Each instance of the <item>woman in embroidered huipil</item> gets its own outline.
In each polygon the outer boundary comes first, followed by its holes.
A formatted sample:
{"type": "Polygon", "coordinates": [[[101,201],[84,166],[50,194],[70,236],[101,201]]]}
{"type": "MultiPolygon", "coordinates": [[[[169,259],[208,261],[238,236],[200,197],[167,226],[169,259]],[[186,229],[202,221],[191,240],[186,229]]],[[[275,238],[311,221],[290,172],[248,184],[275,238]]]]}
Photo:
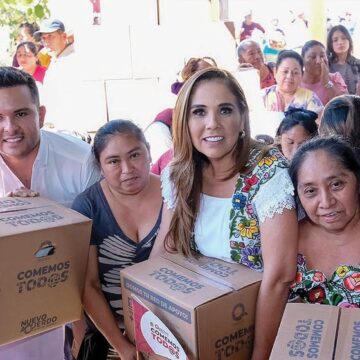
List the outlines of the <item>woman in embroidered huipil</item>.
{"type": "Polygon", "coordinates": [[[293,180],[299,198],[307,216],[300,222],[299,239],[298,270],[296,280],[292,285],[290,299],[301,297],[305,302],[336,305],[342,307],[360,307],[360,244],[359,240],[360,228],[359,196],[360,176],[360,165],[353,150],[349,144],[337,137],[321,137],[313,139],[301,146],[295,155],[290,166],[290,175],[293,180]]]}
{"type": "Polygon", "coordinates": [[[293,280],[296,272],[297,234],[297,221],[294,206],[293,187],[287,172],[287,162],[277,148],[269,149],[250,138],[248,108],[243,91],[234,77],[228,71],[212,68],[200,71],[191,77],[183,86],[179,94],[174,112],[173,134],[174,138],[174,159],[162,174],[163,197],[168,209],[163,210],[162,224],[152,255],[162,251],[164,243],[160,239],[165,237],[165,247],[190,255],[192,246],[204,255],[237,262],[258,271],[265,271],[260,289],[257,305],[253,359],[268,359],[287,298],[288,287],[293,280]]]}

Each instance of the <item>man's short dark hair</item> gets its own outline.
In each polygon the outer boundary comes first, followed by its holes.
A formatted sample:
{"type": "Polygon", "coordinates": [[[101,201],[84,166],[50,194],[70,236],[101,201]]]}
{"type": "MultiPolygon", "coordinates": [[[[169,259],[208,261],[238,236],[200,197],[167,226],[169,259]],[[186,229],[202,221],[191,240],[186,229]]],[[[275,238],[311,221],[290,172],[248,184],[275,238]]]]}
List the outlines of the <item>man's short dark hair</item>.
{"type": "Polygon", "coordinates": [[[38,106],[40,105],[39,92],[35,81],[33,77],[29,74],[21,70],[12,67],[8,67],[2,66],[4,67],[0,67],[0,88],[8,88],[18,86],[27,86],[30,92],[33,102],[38,106]]]}

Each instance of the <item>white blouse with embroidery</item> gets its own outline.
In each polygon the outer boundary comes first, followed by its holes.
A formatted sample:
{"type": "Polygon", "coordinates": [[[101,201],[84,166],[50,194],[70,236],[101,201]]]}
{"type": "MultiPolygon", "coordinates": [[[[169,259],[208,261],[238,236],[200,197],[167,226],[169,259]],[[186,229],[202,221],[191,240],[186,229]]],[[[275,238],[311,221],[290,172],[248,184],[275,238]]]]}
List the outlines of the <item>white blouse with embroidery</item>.
{"type": "MultiPolygon", "coordinates": [[[[231,261],[229,230],[230,212],[232,208],[232,198],[221,198],[210,196],[205,194],[201,194],[199,212],[196,220],[194,232],[196,245],[198,249],[203,255],[222,259],[226,261],[231,261]]],[[[277,168],[274,176],[268,181],[262,185],[253,200],[253,209],[256,214],[259,221],[264,222],[267,218],[271,218],[276,214],[281,214],[284,209],[295,209],[294,195],[294,188],[286,168],[277,168]]],[[[164,201],[169,209],[174,209],[176,204],[176,193],[173,185],[170,180],[170,167],[168,166],[164,170],[161,176],[162,188],[162,193],[164,201]]]]}

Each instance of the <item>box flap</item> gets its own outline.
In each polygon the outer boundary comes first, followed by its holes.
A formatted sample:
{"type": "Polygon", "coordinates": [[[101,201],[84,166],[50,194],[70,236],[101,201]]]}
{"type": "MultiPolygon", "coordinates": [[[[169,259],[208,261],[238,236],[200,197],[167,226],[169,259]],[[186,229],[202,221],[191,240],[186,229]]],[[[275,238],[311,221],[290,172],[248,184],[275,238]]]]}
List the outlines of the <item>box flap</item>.
{"type": "Polygon", "coordinates": [[[228,262],[214,258],[198,255],[195,257],[186,257],[180,254],[174,253],[166,253],[161,256],[168,260],[188,269],[196,273],[222,284],[235,290],[238,290],[261,280],[262,278],[262,274],[237,263],[228,262]]]}
{"type": "Polygon", "coordinates": [[[327,305],[290,303],[286,307],[276,339],[271,355],[270,360],[315,358],[320,360],[328,360],[333,358],[339,312],[339,308],[334,306],[327,305]]]}
{"type": "Polygon", "coordinates": [[[180,306],[186,309],[193,309],[202,304],[232,291],[231,289],[195,273],[163,258],[159,257],[148,260],[124,269],[121,271],[122,283],[122,287],[127,289],[140,298],[151,302],[167,311],[167,308],[172,307],[176,301],[175,308],[180,306]]]}
{"type": "Polygon", "coordinates": [[[0,214],[4,212],[9,212],[14,211],[23,210],[45,206],[47,206],[51,204],[55,205],[56,203],[43,197],[0,197],[0,214]]]}
{"type": "Polygon", "coordinates": [[[66,208],[51,201],[49,206],[44,204],[41,206],[23,210],[4,212],[0,213],[0,236],[7,236],[35,231],[48,228],[53,228],[61,226],[84,222],[90,222],[91,220],[76,211],[66,208]]]}
{"type": "Polygon", "coordinates": [[[338,334],[336,348],[335,360],[347,360],[360,359],[360,308],[342,308],[340,312],[340,319],[338,327],[338,334]]]}

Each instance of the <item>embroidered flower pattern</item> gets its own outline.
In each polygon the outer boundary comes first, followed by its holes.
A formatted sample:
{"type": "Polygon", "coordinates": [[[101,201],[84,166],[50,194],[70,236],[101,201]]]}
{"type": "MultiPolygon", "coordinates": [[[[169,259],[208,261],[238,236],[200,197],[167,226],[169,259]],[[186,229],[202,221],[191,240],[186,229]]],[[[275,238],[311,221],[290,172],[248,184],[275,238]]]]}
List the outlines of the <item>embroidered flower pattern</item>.
{"type": "Polygon", "coordinates": [[[321,272],[316,270],[307,270],[306,263],[304,256],[298,254],[298,270],[296,278],[294,282],[291,286],[290,295],[290,299],[300,296],[305,302],[313,303],[328,304],[347,308],[360,306],[360,269],[352,266],[346,266],[342,265],[337,267],[330,279],[327,279],[325,275],[321,272]]]}
{"type": "Polygon", "coordinates": [[[360,272],[357,272],[350,275],[351,276],[346,276],[344,280],[344,284],[347,289],[350,290],[357,292],[357,293],[360,292],[360,272]]]}
{"type": "Polygon", "coordinates": [[[243,249],[241,255],[241,259],[240,261],[242,264],[252,268],[256,270],[261,270],[262,268],[262,262],[260,250],[260,247],[253,247],[247,246],[247,247],[243,249]]]}
{"type": "Polygon", "coordinates": [[[264,165],[269,166],[271,166],[274,162],[278,160],[277,156],[271,155],[269,156],[264,157],[259,161],[258,165],[259,167],[263,167],[264,165]]]}
{"type": "Polygon", "coordinates": [[[235,194],[232,199],[232,205],[234,209],[238,210],[242,210],[246,204],[246,197],[242,194],[235,194]]]}
{"type": "MultiPolygon", "coordinates": [[[[267,155],[260,160],[250,174],[239,176],[232,199],[232,209],[230,215],[230,251],[232,260],[245,265],[255,270],[263,271],[263,262],[261,252],[261,247],[259,221],[253,204],[253,200],[260,188],[260,186],[270,180],[275,174],[277,168],[287,168],[287,163],[277,149],[271,149],[267,155]]],[[[252,164],[256,163],[256,156],[259,154],[253,152],[248,163],[252,164]]]]}
{"type": "Polygon", "coordinates": [[[258,183],[258,179],[256,175],[251,176],[253,177],[247,179],[244,181],[245,185],[242,190],[244,192],[249,192],[252,186],[257,184],[258,183]]]}
{"type": "Polygon", "coordinates": [[[254,234],[258,233],[259,229],[258,230],[258,225],[256,221],[257,220],[246,220],[245,218],[238,224],[238,228],[242,237],[246,237],[250,239],[252,239],[254,234]]]}
{"type": "Polygon", "coordinates": [[[349,267],[347,266],[339,266],[337,270],[336,271],[337,275],[341,278],[345,277],[345,276],[349,271],[349,267]]]}

